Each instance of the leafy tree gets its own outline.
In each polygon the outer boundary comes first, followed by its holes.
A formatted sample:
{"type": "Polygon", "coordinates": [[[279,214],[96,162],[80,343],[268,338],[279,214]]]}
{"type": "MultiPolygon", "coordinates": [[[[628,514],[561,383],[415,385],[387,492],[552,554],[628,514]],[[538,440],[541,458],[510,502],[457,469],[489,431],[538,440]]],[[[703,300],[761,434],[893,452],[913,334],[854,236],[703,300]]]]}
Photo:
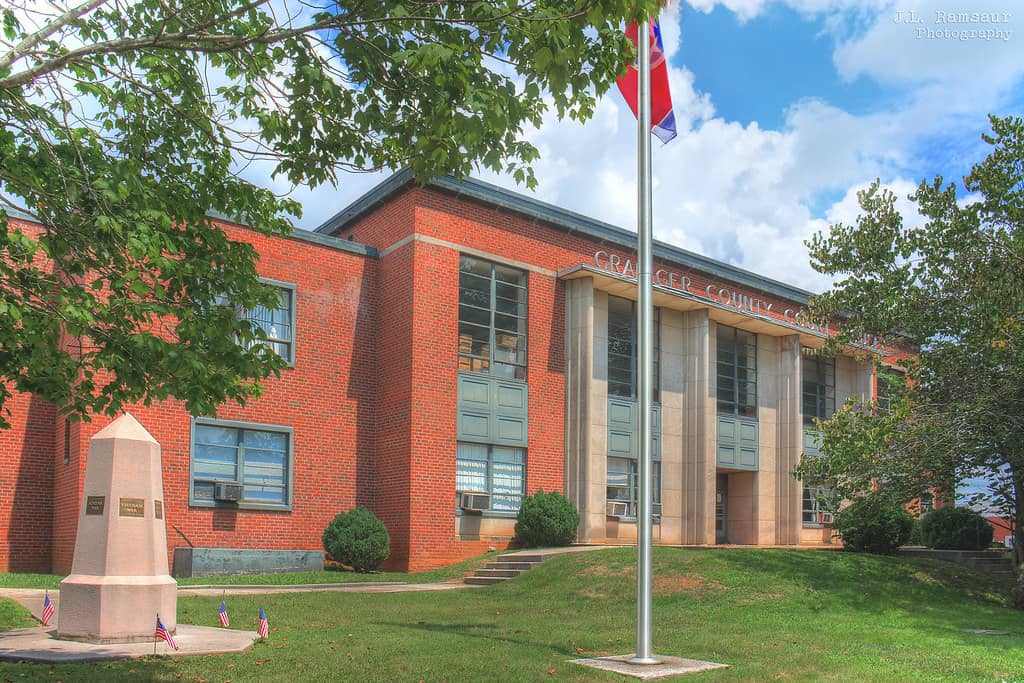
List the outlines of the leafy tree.
{"type": "Polygon", "coordinates": [[[42,2],[0,9],[0,409],[8,404],[14,390],[34,392],[73,416],[116,412],[127,402],[179,398],[193,413],[211,413],[223,400],[243,401],[261,392],[261,380],[280,370],[280,359],[254,340],[259,334],[234,311],[272,302],[272,293],[255,279],[255,249],[230,240],[210,215],[223,216],[265,234],[286,234],[301,209],[296,203],[242,179],[246,164],[264,164],[294,185],[335,182],[338,168],[361,171],[408,166],[420,180],[436,174],[464,175],[479,166],[509,173],[531,187],[537,150],[523,139],[526,126],[538,126],[546,110],[585,120],[631,55],[620,26],[626,17],[654,10],[654,1],[568,0],[435,2],[424,0],[348,0],[320,4],[263,0],[84,0],[68,9],[42,2]],[[9,220],[17,211],[33,215],[38,230],[9,220]]]}
{"type": "Polygon", "coordinates": [[[818,315],[847,315],[839,343],[870,334],[895,345],[914,344],[918,350],[916,357],[903,361],[909,380],[886,409],[848,405],[823,425],[823,459],[807,459],[800,468],[805,478],[834,486],[840,496],[850,497],[880,485],[907,502],[932,487],[951,497],[954,483],[973,476],[1004,478],[1015,521],[1015,554],[1018,565],[1024,560],[1024,335],[1024,124],[1020,118],[990,118],[992,132],[982,137],[991,147],[989,155],[964,178],[965,200],[958,202],[955,185],[944,185],[941,177],[921,184],[912,196],[926,222],[919,227],[906,227],[894,206],[895,197],[875,184],[859,196],[862,212],[855,225],[836,225],[809,241],[814,268],[840,278],[835,286],[812,303],[818,315]]]}

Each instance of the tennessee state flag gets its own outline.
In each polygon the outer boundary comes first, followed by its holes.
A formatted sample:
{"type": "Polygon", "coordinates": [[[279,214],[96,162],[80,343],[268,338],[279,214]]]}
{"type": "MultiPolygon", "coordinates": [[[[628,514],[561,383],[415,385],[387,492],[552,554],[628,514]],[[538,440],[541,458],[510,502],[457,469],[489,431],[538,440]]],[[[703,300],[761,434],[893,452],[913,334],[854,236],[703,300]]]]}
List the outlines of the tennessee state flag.
{"type": "MultiPolygon", "coordinates": [[[[650,25],[651,113],[652,133],[665,143],[676,137],[676,125],[673,112],[668,78],[667,63],[658,22],[651,20],[650,25]]],[[[634,62],[617,82],[619,88],[634,115],[638,116],[638,77],[637,64],[634,62]]],[[[634,45],[638,47],[638,24],[632,21],[626,28],[626,35],[634,45]]]]}

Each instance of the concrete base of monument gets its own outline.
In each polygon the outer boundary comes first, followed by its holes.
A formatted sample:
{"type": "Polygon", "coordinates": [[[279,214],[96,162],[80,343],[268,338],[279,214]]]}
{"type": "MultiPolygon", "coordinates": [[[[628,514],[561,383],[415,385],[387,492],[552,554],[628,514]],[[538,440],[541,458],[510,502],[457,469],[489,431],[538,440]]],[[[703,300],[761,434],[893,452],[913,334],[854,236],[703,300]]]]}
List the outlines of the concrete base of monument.
{"type": "Polygon", "coordinates": [[[570,661],[577,664],[644,680],[652,680],[702,672],[718,669],[729,668],[730,665],[662,655],[657,655],[658,663],[646,664],[637,664],[630,661],[636,655],[629,655],[576,659],[570,661]]]}
{"type": "Polygon", "coordinates": [[[62,581],[59,593],[60,607],[57,625],[59,638],[63,640],[77,640],[99,644],[142,642],[151,642],[158,614],[168,630],[174,634],[177,622],[176,615],[177,583],[169,576],[93,576],[72,574],[62,581]]]}
{"type": "Polygon", "coordinates": [[[257,638],[256,632],[179,624],[173,638],[180,649],[174,650],[163,641],[153,638],[146,642],[96,644],[72,640],[60,640],[54,627],[36,627],[0,632],[0,660],[54,663],[67,663],[127,659],[156,655],[165,656],[186,656],[245,652],[257,638]]]}

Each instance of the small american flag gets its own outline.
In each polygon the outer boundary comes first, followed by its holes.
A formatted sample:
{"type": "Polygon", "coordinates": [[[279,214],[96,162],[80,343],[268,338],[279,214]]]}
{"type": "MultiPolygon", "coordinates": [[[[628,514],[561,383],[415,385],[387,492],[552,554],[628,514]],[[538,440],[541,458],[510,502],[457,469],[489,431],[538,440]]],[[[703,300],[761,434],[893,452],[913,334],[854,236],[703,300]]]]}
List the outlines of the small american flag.
{"type": "Polygon", "coordinates": [[[269,637],[269,624],[264,610],[261,606],[259,614],[258,637],[265,639],[269,637]]]}
{"type": "Polygon", "coordinates": [[[221,627],[229,627],[230,623],[225,602],[222,600],[219,607],[218,612],[218,616],[220,623],[221,627]]]}
{"type": "Polygon", "coordinates": [[[41,622],[44,626],[48,624],[55,614],[55,609],[48,595],[48,591],[47,590],[44,599],[41,622]]]}
{"type": "Polygon", "coordinates": [[[164,640],[173,650],[178,650],[179,648],[170,634],[160,620],[159,616],[157,616],[156,630],[155,635],[156,638],[164,640]]]}

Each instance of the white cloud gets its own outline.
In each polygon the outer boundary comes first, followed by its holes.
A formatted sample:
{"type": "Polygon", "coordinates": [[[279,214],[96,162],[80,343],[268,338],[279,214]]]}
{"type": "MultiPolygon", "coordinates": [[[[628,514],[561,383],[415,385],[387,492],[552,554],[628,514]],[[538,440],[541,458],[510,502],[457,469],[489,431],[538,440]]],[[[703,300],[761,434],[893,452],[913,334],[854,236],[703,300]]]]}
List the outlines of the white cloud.
{"type": "Polygon", "coordinates": [[[834,61],[840,75],[849,78],[865,75],[879,82],[901,84],[943,83],[969,89],[961,97],[996,92],[1009,86],[1024,73],[1024,13],[1019,11],[1020,3],[1006,0],[989,0],[967,4],[959,0],[909,0],[877,15],[874,24],[862,35],[841,41],[834,55],[834,61]]]}

